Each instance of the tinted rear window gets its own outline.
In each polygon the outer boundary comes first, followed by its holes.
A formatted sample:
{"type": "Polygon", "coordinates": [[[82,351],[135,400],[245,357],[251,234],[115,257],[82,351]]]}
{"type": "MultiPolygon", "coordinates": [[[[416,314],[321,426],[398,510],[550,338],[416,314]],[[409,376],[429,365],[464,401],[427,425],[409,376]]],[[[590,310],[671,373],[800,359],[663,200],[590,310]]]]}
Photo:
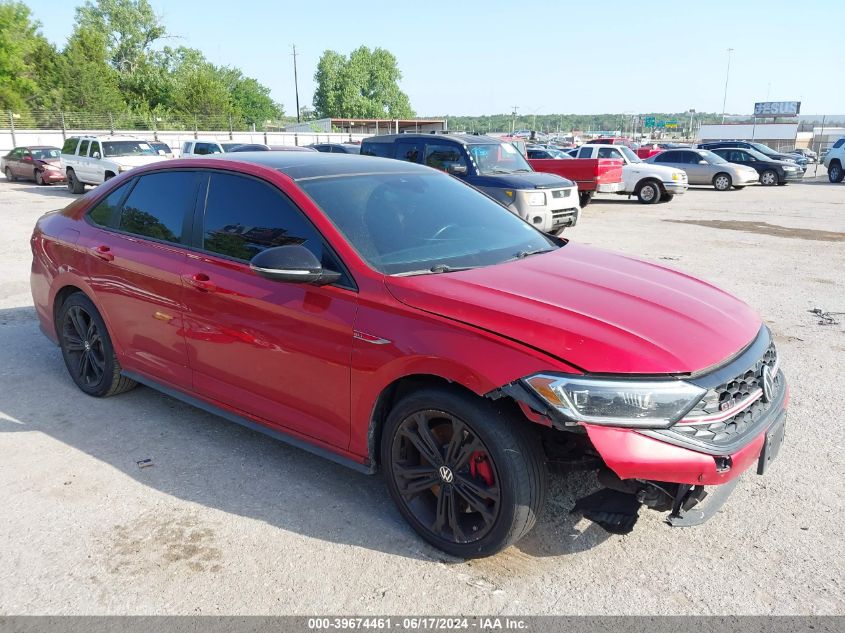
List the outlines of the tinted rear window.
{"type": "Polygon", "coordinates": [[[112,226],[116,218],[117,211],[121,201],[133,183],[130,181],[116,189],[105,198],[98,203],[89,213],[89,217],[95,224],[106,227],[112,226]]]}
{"type": "Polygon", "coordinates": [[[78,138],[68,138],[64,143],[62,147],[62,153],[67,154],[74,154],[79,140],[78,138]]]}
{"type": "Polygon", "coordinates": [[[183,227],[187,213],[193,210],[195,199],[197,175],[193,172],[185,171],[168,172],[151,174],[141,177],[124,204],[120,217],[119,229],[137,235],[175,243],[182,242],[183,227]]]}
{"type": "Polygon", "coordinates": [[[361,152],[364,155],[383,157],[392,157],[394,143],[387,143],[379,142],[377,143],[365,143],[362,145],[361,152]]]}

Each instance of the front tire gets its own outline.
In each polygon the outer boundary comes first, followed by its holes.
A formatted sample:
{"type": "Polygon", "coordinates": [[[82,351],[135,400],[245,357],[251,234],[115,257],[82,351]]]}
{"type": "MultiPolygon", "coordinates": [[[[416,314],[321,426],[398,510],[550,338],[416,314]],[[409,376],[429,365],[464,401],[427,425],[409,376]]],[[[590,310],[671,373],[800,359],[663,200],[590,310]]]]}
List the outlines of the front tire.
{"type": "Polygon", "coordinates": [[[84,184],[80,182],[77,178],[73,169],[67,169],[67,187],[70,192],[76,194],[80,194],[84,193],[84,184]]]}
{"type": "Polygon", "coordinates": [[[778,178],[777,173],[773,170],[766,170],[760,174],[760,181],[762,185],[767,186],[773,186],[778,184],[778,178]]]}
{"type": "Polygon", "coordinates": [[[546,486],[545,462],[537,436],[520,420],[495,403],[454,389],[429,386],[403,397],[388,414],[381,440],[381,461],[390,494],[402,515],[419,535],[435,547],[460,558],[479,558],[497,553],[520,539],[533,528],[544,502],[546,486]]]}
{"type": "Polygon", "coordinates": [[[837,161],[831,163],[828,169],[828,178],[831,183],[841,183],[845,177],[845,172],[842,167],[840,163],[837,161]]]}
{"type": "Polygon", "coordinates": [[[636,194],[640,203],[645,204],[654,204],[660,201],[661,195],[661,189],[659,184],[655,181],[651,180],[647,180],[639,185],[636,191],[636,194]]]}
{"type": "Polygon", "coordinates": [[[42,172],[40,170],[36,170],[34,179],[37,185],[41,186],[45,186],[45,181],[44,181],[42,172]]]}
{"type": "Polygon", "coordinates": [[[10,182],[15,182],[16,178],[12,173],[9,167],[6,167],[4,172],[6,180],[10,182]]]}
{"type": "Polygon", "coordinates": [[[715,189],[719,191],[729,191],[732,186],[732,180],[730,175],[726,173],[719,173],[714,176],[712,183],[715,189]]]}
{"type": "Polygon", "coordinates": [[[667,193],[663,193],[661,196],[660,201],[661,203],[665,203],[670,202],[674,199],[675,195],[676,194],[667,193]]]}
{"type": "Polygon", "coordinates": [[[86,394],[96,397],[106,397],[128,391],[137,385],[134,381],[121,375],[121,369],[105,324],[102,318],[91,300],[80,291],[72,295],[62,304],[57,320],[57,328],[63,358],[68,371],[76,385],[86,394]]]}
{"type": "Polygon", "coordinates": [[[582,208],[586,207],[592,201],[594,193],[593,191],[583,191],[579,193],[579,201],[582,208]]]}

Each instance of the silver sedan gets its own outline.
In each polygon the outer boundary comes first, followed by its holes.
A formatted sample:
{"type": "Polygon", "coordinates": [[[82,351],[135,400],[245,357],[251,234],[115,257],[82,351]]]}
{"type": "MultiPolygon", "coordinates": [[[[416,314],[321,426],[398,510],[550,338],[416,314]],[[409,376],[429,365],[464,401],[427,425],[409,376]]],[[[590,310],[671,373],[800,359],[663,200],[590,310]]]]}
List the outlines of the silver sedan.
{"type": "Polygon", "coordinates": [[[707,150],[681,148],[677,149],[668,149],[647,159],[647,162],[676,168],[686,171],[690,185],[711,185],[717,190],[726,191],[732,188],[740,189],[748,185],[757,183],[760,179],[757,171],[750,167],[729,162],[712,152],[707,150]]]}

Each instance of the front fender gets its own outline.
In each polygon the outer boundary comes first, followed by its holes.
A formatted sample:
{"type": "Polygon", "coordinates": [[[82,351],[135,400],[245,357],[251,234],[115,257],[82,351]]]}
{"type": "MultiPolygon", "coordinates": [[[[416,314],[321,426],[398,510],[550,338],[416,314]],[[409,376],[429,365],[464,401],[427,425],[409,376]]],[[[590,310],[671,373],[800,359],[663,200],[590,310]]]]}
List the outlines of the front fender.
{"type": "Polygon", "coordinates": [[[368,440],[376,405],[381,394],[398,380],[412,376],[433,376],[458,384],[480,396],[528,375],[544,371],[560,371],[570,373],[581,373],[577,369],[545,354],[516,342],[456,321],[403,306],[397,306],[389,318],[385,318],[384,305],[381,310],[360,306],[356,321],[356,338],[353,346],[351,378],[351,429],[349,451],[364,458],[371,457],[368,440]]]}

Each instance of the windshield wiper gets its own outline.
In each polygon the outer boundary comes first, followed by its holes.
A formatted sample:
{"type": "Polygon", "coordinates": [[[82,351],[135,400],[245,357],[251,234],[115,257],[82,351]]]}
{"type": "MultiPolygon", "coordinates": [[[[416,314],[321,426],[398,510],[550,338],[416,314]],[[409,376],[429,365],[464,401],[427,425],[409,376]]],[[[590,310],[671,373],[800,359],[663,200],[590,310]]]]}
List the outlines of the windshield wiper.
{"type": "Polygon", "coordinates": [[[467,270],[474,268],[474,266],[458,267],[453,267],[443,264],[436,264],[429,269],[429,272],[434,273],[445,273],[462,271],[467,270]]]}
{"type": "Polygon", "coordinates": [[[513,171],[508,173],[524,172],[528,172],[532,171],[532,170],[524,168],[520,168],[513,171]]]}
{"type": "Polygon", "coordinates": [[[549,249],[539,249],[531,251],[521,251],[516,254],[514,259],[523,259],[530,256],[544,253],[549,252],[556,250],[554,247],[549,249]]]}

